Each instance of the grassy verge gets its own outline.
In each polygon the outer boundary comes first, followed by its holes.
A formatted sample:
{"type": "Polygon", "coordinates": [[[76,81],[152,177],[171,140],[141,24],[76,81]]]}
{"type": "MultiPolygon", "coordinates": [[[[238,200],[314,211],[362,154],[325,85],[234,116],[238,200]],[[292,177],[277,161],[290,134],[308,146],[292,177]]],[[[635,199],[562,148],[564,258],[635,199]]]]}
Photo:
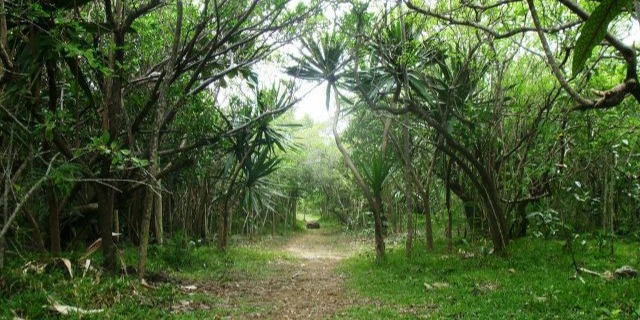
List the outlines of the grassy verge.
{"type": "MultiPolygon", "coordinates": [[[[516,241],[510,246],[511,254],[509,258],[501,258],[490,255],[482,255],[481,251],[465,252],[468,248],[456,248],[456,254],[428,253],[419,247],[411,259],[406,258],[402,249],[391,249],[385,262],[376,265],[370,252],[345,261],[343,269],[349,276],[349,284],[358,293],[379,302],[348,309],[348,317],[356,319],[405,319],[428,318],[453,319],[638,319],[640,315],[640,279],[621,279],[609,281],[591,275],[583,275],[584,282],[569,279],[574,273],[570,255],[565,251],[561,242],[527,238],[516,241]]],[[[616,252],[612,256],[587,245],[576,248],[579,261],[587,268],[598,271],[613,270],[623,265],[630,265],[637,268],[640,264],[640,251],[637,244],[621,244],[616,244],[616,252]]]]}
{"type": "MultiPolygon", "coordinates": [[[[198,319],[251,313],[255,310],[235,310],[215,294],[227,284],[236,281],[264,279],[270,276],[276,268],[268,267],[274,262],[290,259],[284,254],[274,249],[281,239],[238,245],[223,253],[209,246],[201,246],[181,240],[169,240],[163,247],[153,246],[150,251],[149,272],[149,283],[156,288],[151,289],[140,284],[134,275],[106,276],[94,268],[85,272],[84,265],[73,254],[69,256],[73,273],[72,278],[63,263],[53,263],[51,259],[13,258],[12,263],[0,272],[0,319],[11,319],[15,317],[26,319],[59,319],[60,313],[51,309],[54,303],[90,310],[102,309],[101,313],[85,314],[74,313],[67,317],[71,319],[144,319],[157,318],[198,319]],[[198,289],[188,289],[192,284],[198,289]]],[[[124,255],[128,265],[133,265],[135,260],[135,248],[127,248],[124,255]]],[[[98,256],[92,264],[99,264],[98,256]]]]}

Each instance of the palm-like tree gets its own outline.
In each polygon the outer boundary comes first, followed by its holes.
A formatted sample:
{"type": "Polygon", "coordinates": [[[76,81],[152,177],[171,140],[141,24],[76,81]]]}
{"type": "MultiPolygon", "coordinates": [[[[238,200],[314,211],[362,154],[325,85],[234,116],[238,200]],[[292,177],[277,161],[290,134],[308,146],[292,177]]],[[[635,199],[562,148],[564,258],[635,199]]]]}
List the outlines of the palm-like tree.
{"type": "MultiPolygon", "coordinates": [[[[375,181],[371,180],[367,183],[354,164],[349,154],[343,145],[337,127],[338,122],[342,111],[339,88],[345,75],[346,66],[350,59],[347,54],[347,42],[343,35],[333,33],[329,34],[323,34],[316,38],[307,38],[302,41],[303,49],[300,57],[293,57],[297,65],[286,70],[289,75],[305,80],[326,82],[326,106],[329,110],[331,94],[333,92],[335,107],[333,115],[332,131],[335,142],[344,159],[346,165],[353,175],[358,186],[363,193],[374,216],[376,256],[378,260],[384,259],[385,247],[383,235],[382,214],[382,205],[380,197],[376,197],[376,189],[371,190],[370,186],[381,187],[388,174],[381,172],[368,174],[372,178],[383,179],[375,181]]],[[[375,168],[386,168],[386,166],[379,166],[375,168]]]]}
{"type": "MultiPolygon", "coordinates": [[[[420,41],[412,36],[411,25],[396,22],[381,32],[372,47],[375,61],[374,67],[363,70],[359,87],[362,92],[361,96],[367,99],[379,99],[368,103],[386,103],[405,102],[407,107],[400,109],[387,108],[393,112],[399,114],[408,112],[414,114],[435,130],[438,142],[433,144],[470,179],[485,207],[495,251],[503,254],[506,250],[505,218],[491,167],[478,159],[473,151],[474,146],[470,146],[465,140],[474,139],[472,134],[455,133],[456,126],[474,132],[475,123],[464,116],[468,112],[486,70],[486,66],[473,64],[473,58],[476,48],[472,48],[465,56],[449,56],[437,46],[431,46],[430,41],[420,41]],[[401,93],[404,93],[403,100],[399,100],[401,93]],[[401,34],[403,27],[405,34],[401,34]]],[[[455,48],[459,53],[462,48],[455,48]]]]}
{"type": "MultiPolygon", "coordinates": [[[[505,233],[505,221],[495,181],[489,166],[477,159],[472,151],[473,146],[469,146],[464,142],[472,136],[453,132],[452,124],[458,123],[473,132],[474,123],[463,116],[468,111],[486,68],[473,65],[473,54],[477,48],[471,50],[465,57],[449,56],[432,40],[422,40],[413,30],[411,23],[405,22],[401,18],[391,22],[388,26],[376,33],[369,45],[370,53],[366,60],[368,66],[355,74],[355,87],[368,105],[387,110],[396,114],[411,113],[421,119],[436,132],[437,141],[434,145],[469,178],[477,191],[485,206],[495,251],[504,254],[507,240],[505,233]],[[405,108],[395,108],[403,103],[405,108]]],[[[428,199],[428,193],[422,197],[428,199]]],[[[427,229],[427,236],[431,233],[427,229]]],[[[461,48],[456,48],[459,53],[461,48]]]]}
{"type": "Polygon", "coordinates": [[[269,89],[255,89],[255,101],[238,101],[239,108],[231,121],[235,127],[246,127],[234,134],[230,140],[227,163],[225,170],[228,182],[222,206],[221,217],[219,221],[219,233],[218,246],[221,250],[226,248],[231,226],[231,209],[240,199],[241,208],[251,216],[256,216],[263,212],[272,211],[272,198],[275,192],[270,179],[271,174],[278,169],[281,160],[276,153],[276,149],[283,151],[287,145],[286,136],[277,130],[273,123],[276,118],[283,113],[292,102],[292,96],[288,94],[290,90],[284,90],[280,87],[275,86],[269,89]],[[272,112],[267,116],[263,116],[272,112]]]}

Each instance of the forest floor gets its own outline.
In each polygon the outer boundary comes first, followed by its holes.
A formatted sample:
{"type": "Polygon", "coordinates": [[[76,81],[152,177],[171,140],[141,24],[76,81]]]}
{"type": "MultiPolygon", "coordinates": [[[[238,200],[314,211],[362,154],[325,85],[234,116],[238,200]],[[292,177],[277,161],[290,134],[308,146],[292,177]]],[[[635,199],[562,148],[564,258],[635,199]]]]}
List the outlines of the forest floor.
{"type": "Polygon", "coordinates": [[[283,252],[282,258],[271,261],[264,266],[267,270],[262,270],[269,276],[258,279],[243,279],[227,282],[214,293],[220,302],[235,310],[256,310],[248,313],[230,315],[234,318],[255,319],[300,319],[304,318],[317,319],[331,318],[340,315],[345,308],[366,303],[368,299],[360,298],[346,288],[345,275],[338,270],[341,261],[358,253],[362,248],[362,243],[344,235],[339,229],[331,228],[320,229],[308,230],[295,236],[286,242],[270,250],[283,252]]]}
{"type": "MultiPolygon", "coordinates": [[[[406,256],[403,237],[388,236],[386,260],[376,263],[371,240],[363,233],[346,232],[335,223],[321,221],[322,228],[315,230],[282,231],[280,236],[238,237],[225,253],[208,244],[179,237],[166,240],[164,246],[151,246],[147,282],[141,283],[134,275],[106,276],[96,268],[87,268],[81,252],[69,255],[70,266],[34,256],[13,257],[12,265],[0,273],[0,319],[59,319],[62,313],[73,313],[71,318],[96,319],[421,319],[640,319],[640,277],[613,279],[586,274],[576,277],[573,261],[563,241],[531,237],[512,241],[508,258],[488,254],[489,243],[483,240],[470,244],[461,242],[449,251],[443,238],[436,241],[436,251],[426,251],[417,240],[411,257],[406,256]]],[[[604,275],[623,265],[640,266],[640,253],[637,241],[618,241],[605,248],[592,236],[581,234],[575,248],[575,258],[579,265],[604,275]]],[[[127,265],[134,265],[137,255],[132,246],[123,252],[127,265]]]]}

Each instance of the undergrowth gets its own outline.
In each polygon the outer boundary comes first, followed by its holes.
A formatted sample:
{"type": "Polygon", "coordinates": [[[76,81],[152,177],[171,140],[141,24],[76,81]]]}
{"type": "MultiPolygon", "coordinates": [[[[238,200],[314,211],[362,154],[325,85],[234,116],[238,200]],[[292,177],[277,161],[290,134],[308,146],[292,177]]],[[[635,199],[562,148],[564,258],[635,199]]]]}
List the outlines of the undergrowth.
{"type": "MultiPolygon", "coordinates": [[[[184,290],[189,285],[214,291],[228,282],[269,277],[272,269],[263,267],[276,260],[290,259],[282,253],[268,248],[280,239],[267,242],[253,242],[232,247],[226,252],[221,252],[209,245],[203,245],[177,237],[166,241],[163,246],[152,245],[150,249],[147,280],[151,287],[142,285],[133,274],[107,275],[99,269],[100,258],[98,252],[90,257],[90,267],[86,271],[84,261],[77,260],[82,254],[73,252],[65,254],[71,265],[72,277],[60,259],[10,255],[9,263],[0,274],[0,319],[59,319],[60,313],[54,309],[54,305],[76,307],[85,310],[100,310],[99,314],[86,314],[72,313],[64,318],[75,319],[127,319],[176,318],[193,319],[212,318],[229,315],[232,310],[221,308],[215,295],[201,290],[184,290]]],[[[133,246],[123,249],[123,258],[128,266],[135,266],[137,251],[133,246]]],[[[234,310],[242,313],[248,310],[234,310]]]]}
{"type": "MultiPolygon", "coordinates": [[[[529,238],[513,241],[508,259],[494,256],[481,246],[460,245],[450,253],[437,252],[427,253],[422,247],[415,248],[413,257],[407,258],[403,249],[399,247],[389,249],[386,260],[376,264],[371,252],[359,255],[346,261],[342,271],[348,274],[349,284],[356,292],[378,302],[367,306],[358,306],[348,310],[348,317],[358,319],[407,319],[426,318],[451,319],[640,319],[640,278],[609,280],[583,273],[584,284],[579,278],[573,279],[575,271],[570,254],[566,250],[563,242],[529,238]]],[[[613,256],[585,242],[575,250],[580,266],[601,272],[608,270],[613,271],[624,264],[636,267],[640,266],[640,251],[637,243],[616,243],[613,256]]],[[[446,247],[445,243],[438,243],[439,248],[446,247]]]]}

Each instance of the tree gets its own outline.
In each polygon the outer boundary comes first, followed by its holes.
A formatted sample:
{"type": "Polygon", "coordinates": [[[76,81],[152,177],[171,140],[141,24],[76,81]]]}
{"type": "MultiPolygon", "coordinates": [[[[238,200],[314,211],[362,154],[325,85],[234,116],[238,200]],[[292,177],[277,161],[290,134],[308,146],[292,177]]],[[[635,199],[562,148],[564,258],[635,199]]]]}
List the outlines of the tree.
{"type": "Polygon", "coordinates": [[[316,38],[308,38],[303,41],[303,47],[305,51],[300,58],[294,58],[299,66],[288,68],[287,74],[306,80],[327,81],[326,107],[329,109],[331,93],[333,91],[335,107],[333,114],[333,120],[332,131],[336,145],[343,157],[345,164],[353,176],[356,183],[364,195],[374,216],[376,256],[379,261],[384,258],[385,248],[383,236],[381,192],[383,183],[388,173],[388,168],[382,155],[375,157],[367,173],[371,185],[367,184],[353,162],[349,153],[343,145],[338,129],[338,125],[342,111],[338,83],[344,73],[343,69],[349,60],[346,56],[346,42],[339,34],[324,34],[316,38]]]}

